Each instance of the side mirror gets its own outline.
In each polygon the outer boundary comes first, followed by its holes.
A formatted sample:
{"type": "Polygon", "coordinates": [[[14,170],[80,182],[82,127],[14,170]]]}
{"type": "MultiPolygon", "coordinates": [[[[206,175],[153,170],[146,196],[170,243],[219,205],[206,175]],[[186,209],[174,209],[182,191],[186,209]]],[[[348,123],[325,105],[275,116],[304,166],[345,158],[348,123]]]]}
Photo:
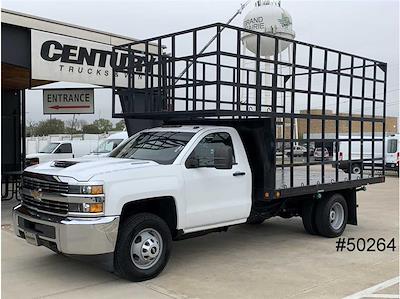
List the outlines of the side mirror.
{"type": "Polygon", "coordinates": [[[185,165],[187,169],[199,168],[199,159],[197,158],[193,155],[193,156],[191,155],[186,161],[185,165]]]}
{"type": "Polygon", "coordinates": [[[233,163],[233,157],[232,148],[228,146],[221,146],[221,147],[214,151],[214,160],[215,168],[218,169],[232,169],[233,163]]]}

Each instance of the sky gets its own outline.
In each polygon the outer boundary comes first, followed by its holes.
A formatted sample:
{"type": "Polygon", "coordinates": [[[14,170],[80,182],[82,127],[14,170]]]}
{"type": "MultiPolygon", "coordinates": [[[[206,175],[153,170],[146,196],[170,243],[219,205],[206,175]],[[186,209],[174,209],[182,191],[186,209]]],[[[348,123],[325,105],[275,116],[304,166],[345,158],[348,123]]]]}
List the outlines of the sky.
{"type": "MultiPolygon", "coordinates": [[[[388,115],[399,115],[399,1],[384,1],[380,0],[372,1],[331,1],[323,0],[317,1],[283,0],[282,5],[291,15],[297,40],[303,41],[383,61],[388,63],[387,99],[387,109],[388,115]]],[[[59,0],[55,1],[31,0],[2,0],[2,7],[8,9],[109,32],[139,39],[152,37],[216,22],[226,22],[240,6],[241,0],[134,0],[126,1],[116,0],[112,1],[98,0],[59,0]]],[[[95,94],[95,114],[78,116],[77,119],[84,119],[90,122],[98,118],[111,118],[111,93],[110,89],[100,90],[96,89],[95,94]]],[[[50,117],[42,115],[42,91],[27,91],[27,121],[39,121],[50,117]]],[[[232,24],[241,27],[244,15],[254,7],[253,0],[243,13],[236,18],[232,24]]],[[[56,83],[51,87],[74,87],[87,86],[74,83],[56,83]]],[[[62,119],[70,119],[72,116],[56,116],[62,119]]]]}

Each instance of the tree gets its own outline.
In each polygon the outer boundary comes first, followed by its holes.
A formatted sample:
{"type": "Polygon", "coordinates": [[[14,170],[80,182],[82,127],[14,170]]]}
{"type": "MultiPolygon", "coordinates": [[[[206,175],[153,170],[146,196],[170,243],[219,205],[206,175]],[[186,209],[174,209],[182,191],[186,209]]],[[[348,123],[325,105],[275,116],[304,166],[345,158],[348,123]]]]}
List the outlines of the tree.
{"type": "Polygon", "coordinates": [[[83,125],[82,130],[83,133],[88,134],[99,134],[100,132],[98,126],[94,124],[86,124],[88,125],[83,125]]]}
{"type": "Polygon", "coordinates": [[[111,130],[112,130],[113,126],[112,122],[110,120],[104,119],[98,119],[93,122],[93,125],[97,127],[100,134],[101,133],[106,133],[111,130]]]}
{"type": "Polygon", "coordinates": [[[116,130],[121,131],[125,130],[126,127],[125,122],[124,120],[120,120],[120,121],[116,123],[115,128],[116,130]]]}
{"type": "Polygon", "coordinates": [[[36,131],[37,125],[38,124],[32,121],[30,121],[28,125],[26,127],[26,136],[29,137],[34,136],[36,131]]]}
{"type": "Polygon", "coordinates": [[[39,122],[34,130],[34,135],[39,136],[45,136],[51,134],[61,134],[65,133],[65,128],[64,123],[62,120],[56,119],[48,119],[50,120],[41,121],[39,122]]]}
{"type": "Polygon", "coordinates": [[[65,123],[65,133],[70,134],[77,134],[81,133],[81,132],[78,127],[77,121],[76,119],[72,119],[70,120],[66,120],[65,123]]]}

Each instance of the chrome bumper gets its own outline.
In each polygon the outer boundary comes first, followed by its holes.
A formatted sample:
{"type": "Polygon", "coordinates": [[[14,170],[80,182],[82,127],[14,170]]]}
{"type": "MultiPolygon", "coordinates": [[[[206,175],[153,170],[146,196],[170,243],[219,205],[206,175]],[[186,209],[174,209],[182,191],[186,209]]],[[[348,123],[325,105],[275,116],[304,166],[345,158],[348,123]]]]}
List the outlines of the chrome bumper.
{"type": "Polygon", "coordinates": [[[32,233],[37,237],[38,245],[43,245],[52,249],[66,254],[89,255],[103,254],[113,252],[115,247],[118,232],[119,220],[118,216],[87,218],[66,218],[57,222],[49,221],[37,218],[28,214],[22,206],[18,205],[13,210],[13,221],[15,234],[20,237],[25,239],[25,233],[32,233]]]}

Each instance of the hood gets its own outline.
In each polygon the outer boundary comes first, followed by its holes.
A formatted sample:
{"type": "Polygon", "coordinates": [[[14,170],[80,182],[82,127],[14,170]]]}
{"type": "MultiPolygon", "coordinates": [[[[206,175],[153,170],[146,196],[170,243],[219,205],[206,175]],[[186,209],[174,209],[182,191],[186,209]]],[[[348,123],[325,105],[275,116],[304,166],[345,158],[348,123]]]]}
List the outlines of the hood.
{"type": "Polygon", "coordinates": [[[59,176],[70,177],[80,181],[89,181],[93,176],[97,175],[125,170],[142,168],[145,167],[158,166],[159,164],[153,161],[137,160],[131,159],[109,158],[105,157],[100,159],[90,159],[81,157],[83,158],[71,159],[64,159],[57,161],[62,167],[55,167],[53,162],[44,163],[33,166],[27,168],[26,171],[36,173],[59,176]]]}

